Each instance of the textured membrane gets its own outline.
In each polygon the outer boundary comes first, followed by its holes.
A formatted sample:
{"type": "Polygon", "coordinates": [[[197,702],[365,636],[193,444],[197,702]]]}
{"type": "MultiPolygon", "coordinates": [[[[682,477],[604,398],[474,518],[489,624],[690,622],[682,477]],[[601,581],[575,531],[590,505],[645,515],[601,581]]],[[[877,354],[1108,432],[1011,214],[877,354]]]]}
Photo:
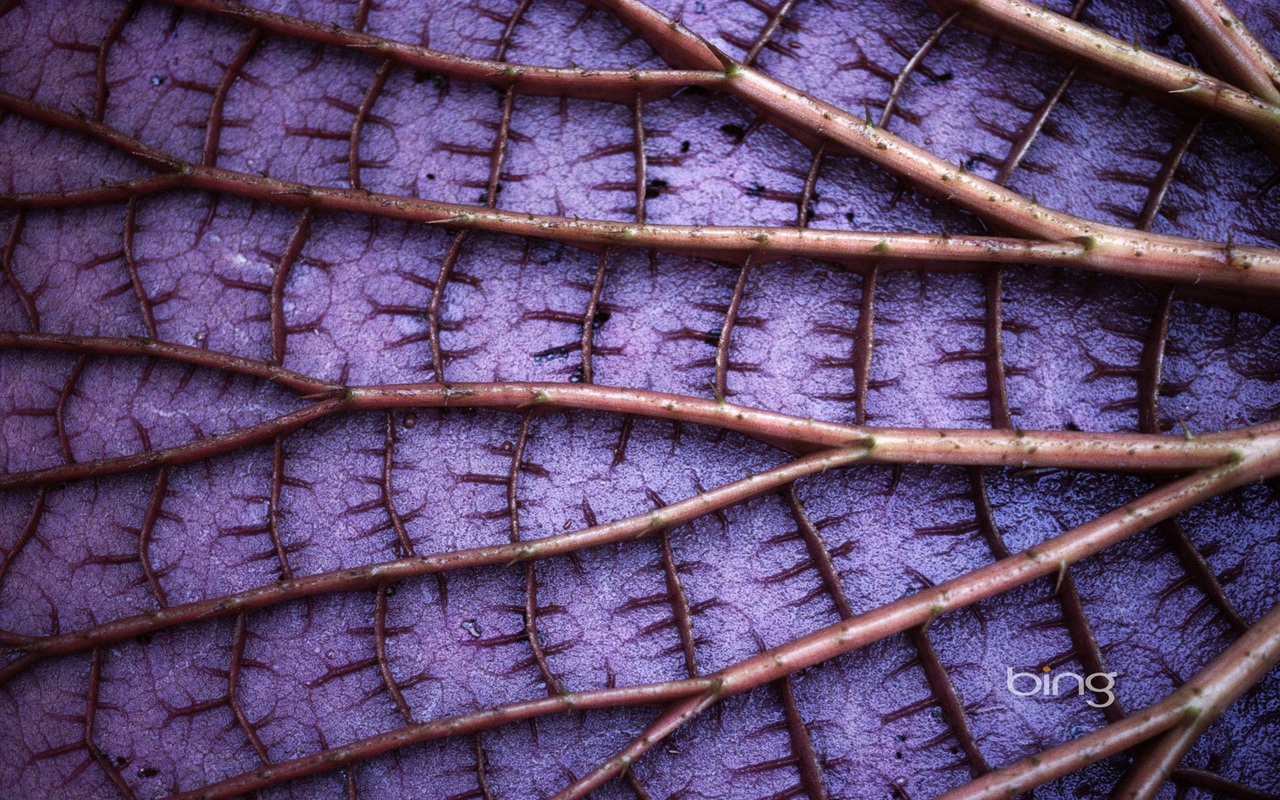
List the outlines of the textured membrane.
{"type": "MultiPolygon", "coordinates": [[[[736,297],[725,393],[732,403],[843,423],[932,428],[999,425],[999,396],[1019,429],[1138,432],[1148,406],[1157,430],[1188,435],[1272,421],[1280,408],[1280,329],[1263,313],[1174,296],[1157,399],[1144,395],[1144,351],[1163,301],[1161,287],[1058,267],[1003,268],[999,312],[992,318],[989,271],[910,264],[868,269],[794,258],[752,268],[738,293],[739,264],[623,247],[609,254],[594,317],[584,323],[601,255],[564,244],[344,212],[307,212],[229,193],[183,189],[64,208],[0,211],[6,283],[0,288],[0,329],[166,341],[226,353],[347,385],[464,381],[584,381],[714,398],[717,350],[736,297]],[[989,370],[991,326],[1003,333],[1004,393],[996,393],[989,370]],[[591,375],[584,374],[583,327],[592,338],[591,375]]],[[[199,620],[35,663],[0,688],[0,797],[165,797],[405,725],[551,694],[674,680],[718,670],[841,619],[786,494],[773,492],[656,535],[523,565],[486,566],[398,581],[381,591],[325,592],[243,615],[199,620]]],[[[181,160],[296,182],[568,217],[675,224],[793,226],[840,230],[987,233],[984,222],[858,158],[826,157],[805,201],[812,151],[725,95],[694,87],[642,104],[644,182],[637,188],[635,104],[521,95],[382,62],[377,54],[267,33],[222,16],[142,1],[0,2],[0,91],[101,122],[181,160]]],[[[535,539],[647,512],[785,464],[788,454],[735,432],[600,412],[342,411],[281,436],[188,464],[0,491],[0,631],[47,637],[294,578],[425,554],[535,539]]],[[[1086,671],[1054,581],[1040,580],[936,620],[924,655],[917,637],[902,633],[716,704],[592,795],[603,798],[925,798],[1107,724],[1085,696],[1017,697],[1006,690],[1006,669],[1086,671]],[[968,725],[962,742],[925,672],[940,665],[968,725]],[[810,739],[822,789],[814,789],[794,726],[810,739]]],[[[860,613],[992,563],[992,531],[1015,553],[1143,495],[1154,479],[1107,472],[860,465],[800,479],[795,498],[828,547],[851,612],[860,613]]],[[[1262,483],[1222,495],[1178,517],[1177,531],[1206,561],[1222,601],[1191,577],[1167,527],[1144,531],[1071,569],[1074,590],[1125,711],[1152,704],[1189,679],[1280,598],[1280,496],[1262,483]]],[[[263,424],[310,402],[270,381],[155,358],[0,349],[0,471],[13,473],[167,448],[263,424]]],[[[656,715],[647,707],[562,713],[374,755],[346,768],[264,786],[261,798],[548,798],[614,755],[656,715]]],[[[262,2],[257,7],[459,55],[537,65],[661,69],[664,60],[607,11],[560,0],[262,2]]],[[[1007,184],[1048,207],[1132,227],[1193,116],[1082,78],[1069,84],[1007,184]]],[[[954,25],[904,83],[886,129],[984,178],[995,178],[1012,146],[1068,73],[1059,61],[954,25]]],[[[855,114],[880,118],[896,74],[940,21],[922,0],[799,0],[754,60],[761,71],[855,114]]],[[[1195,134],[1149,227],[1157,232],[1267,247],[1280,246],[1280,191],[1267,190],[1273,162],[1238,125],[1210,117],[1195,134]]],[[[10,113],[0,121],[0,192],[63,192],[130,180],[150,170],[94,138],[10,113]]],[[[1181,763],[1263,792],[1280,792],[1280,677],[1274,672],[1216,722],[1181,763]]],[[[652,4],[737,59],[747,55],[776,9],[744,0],[666,0],[652,4]]],[[[1164,5],[1136,0],[1095,0],[1081,18],[1100,30],[1195,64],[1164,5]]],[[[1132,760],[1123,753],[1037,789],[1036,798],[1104,798],[1132,760]]],[[[1233,4],[1263,43],[1280,48],[1280,17],[1266,0],[1233,4]]],[[[1160,797],[1208,798],[1211,792],[1170,782],[1160,797]]]]}

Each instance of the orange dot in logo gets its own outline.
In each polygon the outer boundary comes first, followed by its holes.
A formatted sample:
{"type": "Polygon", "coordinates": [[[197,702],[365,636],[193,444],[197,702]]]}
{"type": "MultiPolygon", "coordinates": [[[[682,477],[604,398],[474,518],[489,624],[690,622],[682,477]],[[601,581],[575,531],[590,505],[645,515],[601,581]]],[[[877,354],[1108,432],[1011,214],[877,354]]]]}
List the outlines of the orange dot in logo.
{"type": "Polygon", "coordinates": [[[1044,666],[1043,668],[1042,666],[1042,671],[1046,673],[1050,672],[1050,667],[1048,666],[1044,666]]]}

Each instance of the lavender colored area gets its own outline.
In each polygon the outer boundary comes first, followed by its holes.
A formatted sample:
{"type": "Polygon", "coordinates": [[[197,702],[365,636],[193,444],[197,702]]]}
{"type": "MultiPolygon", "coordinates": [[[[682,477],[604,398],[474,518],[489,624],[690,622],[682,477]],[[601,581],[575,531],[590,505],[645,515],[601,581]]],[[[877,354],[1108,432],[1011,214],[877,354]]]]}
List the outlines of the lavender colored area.
{"type": "MultiPolygon", "coordinates": [[[[299,577],[403,556],[383,485],[417,554],[509,542],[509,473],[522,419],[488,410],[338,413],[285,437],[279,502],[274,503],[271,444],[168,469],[162,509],[150,529],[149,559],[171,605],[272,584],[282,572],[267,526],[273,504],[288,565],[299,577]],[[396,446],[385,471],[388,417],[396,446]]],[[[283,366],[319,379],[357,384],[450,381],[580,381],[582,324],[600,256],[548,241],[472,232],[461,243],[439,313],[446,375],[433,374],[426,309],[456,234],[440,227],[318,211],[285,283],[283,366]]],[[[286,603],[245,617],[236,697],[256,744],[225,700],[237,620],[199,622],[103,648],[93,740],[138,798],[167,797],[262,766],[311,753],[404,725],[375,658],[375,592],[364,591],[286,603]]],[[[298,210],[186,189],[86,208],[0,213],[0,242],[44,332],[140,338],[148,333],[130,277],[130,261],[152,305],[157,338],[264,361],[273,357],[269,289],[300,219],[298,210]]],[[[502,92],[395,67],[372,107],[360,141],[360,182],[369,191],[595,219],[634,220],[633,118],[627,104],[517,96],[497,197],[486,197],[502,92]]],[[[234,431],[305,405],[270,382],[144,359],[0,349],[0,471],[10,473],[167,447],[234,431]]],[[[1003,332],[1012,424],[1025,429],[1138,431],[1140,360],[1159,298],[1136,280],[1017,265],[1003,270],[1003,332]]],[[[574,411],[532,417],[515,499],[519,536],[530,540],[642,513],[783,464],[788,455],[744,436],[697,426],[574,411]]],[[[80,629],[158,608],[137,548],[158,479],[154,470],[0,493],[0,554],[17,553],[0,581],[0,630],[38,636],[80,629]],[[36,505],[43,505],[33,539],[16,549],[36,505]]],[[[910,636],[901,634],[790,677],[831,798],[928,798],[970,780],[970,765],[936,702],[910,636]]],[[[862,612],[990,563],[966,467],[863,466],[806,477],[795,490],[830,549],[853,612],[862,612]]],[[[669,531],[672,558],[691,610],[698,668],[709,673],[840,619],[782,495],[772,493],[669,531]]],[[[416,721],[547,694],[526,630],[524,565],[487,567],[402,581],[386,599],[386,657],[416,721]]],[[[853,351],[871,278],[840,266],[795,258],[751,270],[731,343],[730,401],[845,424],[855,422],[853,351]]],[[[726,96],[693,89],[644,105],[650,223],[793,226],[812,153],[726,96]]],[[[574,692],[688,677],[657,537],[536,563],[539,641],[555,678],[574,692]]],[[[985,273],[922,268],[876,273],[868,425],[978,428],[992,425],[984,351],[985,273]]],[[[987,762],[997,768],[1105,725],[1084,697],[1018,698],[1005,691],[1006,668],[1084,671],[1047,579],[941,618],[928,630],[987,762]]],[[[320,186],[347,187],[349,126],[381,64],[375,56],[266,35],[226,94],[217,165],[320,186]]],[[[1239,636],[1193,582],[1159,530],[1146,531],[1074,567],[1071,574],[1126,711],[1165,697],[1239,636]]],[[[712,398],[717,338],[740,271],[736,264],[622,249],[609,260],[594,335],[594,382],[712,398]]],[[[1167,153],[1191,120],[1146,98],[1081,80],[1070,87],[1008,185],[1050,207],[1107,223],[1135,225],[1167,153]]],[[[889,130],[988,179],[1066,69],[1054,59],[954,27],[907,83],[889,130]]],[[[249,31],[236,23],[143,0],[108,53],[104,123],[186,160],[200,162],[212,97],[249,31]]],[[[1200,433],[1272,421],[1280,407],[1280,332],[1270,317],[1177,299],[1172,307],[1158,421],[1161,431],[1200,433]]],[[[878,114],[898,70],[939,22],[924,2],[801,0],[756,63],[764,72],[853,112],[878,114]]],[[[632,766],[652,798],[804,797],[779,686],[772,683],[716,705],[632,766]]],[[[93,655],[81,653],[44,660],[0,688],[0,797],[108,798],[120,792],[81,743],[93,655]]],[[[1275,166],[1237,125],[1211,119],[1192,143],[1151,229],[1196,238],[1280,247],[1280,191],[1259,192],[1275,166]]],[[[71,112],[93,109],[98,49],[123,3],[26,0],[0,14],[0,90],[71,112]]],[[[487,787],[496,798],[547,798],[610,757],[655,716],[651,708],[554,714],[483,733],[487,787]]],[[[1178,518],[1247,625],[1280,600],[1280,499],[1271,483],[1224,494],[1178,518]]],[[[1124,504],[1151,488],[1152,479],[1105,472],[985,470],[994,521],[1014,553],[1124,504]]],[[[855,158],[827,158],[812,195],[813,228],[986,234],[984,222],[855,158]]],[[[479,797],[474,742],[466,736],[404,748],[338,771],[268,787],[271,798],[479,797]]],[[[534,0],[511,34],[506,60],[526,64],[662,68],[663,60],[607,13],[562,0],[534,0]]],[[[9,114],[0,121],[0,192],[59,191],[138,177],[147,169],[96,142],[9,114]]],[[[1274,672],[1216,722],[1182,763],[1264,791],[1280,792],[1280,676],[1274,672]]],[[[415,3],[374,2],[366,31],[456,54],[493,58],[515,2],[415,3]]],[[[652,5],[739,58],[769,19],[753,2],[669,0],[652,5]]],[[[1161,3],[1096,0],[1083,21],[1182,61],[1193,59],[1161,3]]],[[[1130,763],[1122,754],[1038,789],[1036,798],[1104,798],[1130,763]]],[[[262,2],[260,7],[350,28],[356,2],[262,2]]],[[[1267,46],[1280,49],[1280,18],[1267,0],[1232,4],[1267,46]]],[[[33,330],[19,294],[0,285],[0,330],[33,330]]],[[[593,797],[637,797],[616,779],[593,797]]]]}

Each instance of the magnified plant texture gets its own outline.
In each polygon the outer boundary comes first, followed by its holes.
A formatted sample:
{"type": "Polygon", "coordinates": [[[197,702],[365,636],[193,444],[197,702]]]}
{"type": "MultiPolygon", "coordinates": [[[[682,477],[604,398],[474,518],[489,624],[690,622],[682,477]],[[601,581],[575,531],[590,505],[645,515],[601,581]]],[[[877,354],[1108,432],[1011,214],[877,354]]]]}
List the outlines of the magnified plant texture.
{"type": "Polygon", "coordinates": [[[1280,790],[1280,337],[1280,8],[1265,0],[805,0],[320,0],[9,0],[0,4],[0,790],[2,798],[877,798],[1274,798],[1280,790]]]}

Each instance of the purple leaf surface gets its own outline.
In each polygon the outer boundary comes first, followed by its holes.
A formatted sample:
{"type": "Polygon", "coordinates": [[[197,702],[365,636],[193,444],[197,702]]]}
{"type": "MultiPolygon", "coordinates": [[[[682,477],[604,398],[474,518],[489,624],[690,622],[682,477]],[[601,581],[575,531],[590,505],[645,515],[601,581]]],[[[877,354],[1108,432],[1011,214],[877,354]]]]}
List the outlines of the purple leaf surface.
{"type": "MultiPolygon", "coordinates": [[[[814,159],[814,150],[726,93],[702,87],[608,101],[532,95],[385,61],[379,49],[318,43],[166,2],[0,2],[0,88],[2,104],[0,330],[117,342],[163,342],[287,369],[321,385],[549,382],[670,392],[747,407],[853,426],[1165,433],[1175,440],[1274,421],[1280,408],[1280,340],[1273,297],[1220,294],[1070,267],[792,258],[747,262],[618,244],[609,248],[394,218],[391,212],[310,207],[307,193],[256,196],[189,185],[149,191],[130,181],[166,171],[139,157],[143,146],[190,164],[317,187],[590,220],[663,224],[996,236],[1005,231],[867,160],[837,153],[814,159]],[[20,200],[124,184],[131,189],[81,202],[27,206],[20,200]],[[111,146],[104,129],[138,144],[111,146]]],[[[682,524],[549,558],[466,567],[202,616],[23,663],[24,643],[297,579],[420,556],[534,540],[648,513],[792,462],[795,454],[727,428],[597,409],[347,408],[277,431],[272,420],[338,397],[187,360],[23,345],[11,337],[0,348],[0,471],[16,478],[0,494],[0,666],[0,798],[167,797],[431,720],[552,695],[705,677],[816,630],[985,567],[1133,501],[1173,476],[1124,470],[867,464],[823,471],[682,524]],[[106,472],[94,466],[256,427],[269,433],[218,453],[106,472]],[[22,477],[77,462],[87,474],[40,484],[22,477]],[[834,583],[812,542],[825,543],[834,583]]],[[[1256,482],[1217,496],[1048,577],[733,696],[700,713],[591,796],[603,798],[927,798],[1105,726],[1174,692],[1280,601],[1280,501],[1272,483],[1256,482]],[[1088,672],[1115,672],[1115,707],[1093,708],[1093,694],[1022,698],[1007,691],[1006,671],[1088,672]]],[[[1267,148],[1238,125],[955,23],[909,74],[881,121],[896,75],[944,18],[920,0],[799,0],[757,49],[777,9],[743,0],[662,0],[651,5],[731,57],[994,181],[1047,206],[1102,223],[1248,247],[1280,248],[1280,198],[1267,148]]],[[[374,753],[255,790],[261,798],[549,798],[609,760],[660,713],[635,703],[558,713],[374,753]]],[[[606,7],[554,0],[260,2],[252,7],[448,53],[525,65],[660,70],[671,65],[606,7]]],[[[1280,792],[1280,676],[1273,671],[1207,729],[1159,797],[1251,797],[1280,792]]],[[[1185,64],[1203,64],[1162,2],[1094,0],[1080,17],[1089,26],[1185,64]]],[[[1124,751],[1037,788],[1036,798],[1104,798],[1134,762],[1124,751]]],[[[1271,51],[1280,50],[1280,15],[1268,0],[1233,1],[1236,12],[1271,51]]]]}

